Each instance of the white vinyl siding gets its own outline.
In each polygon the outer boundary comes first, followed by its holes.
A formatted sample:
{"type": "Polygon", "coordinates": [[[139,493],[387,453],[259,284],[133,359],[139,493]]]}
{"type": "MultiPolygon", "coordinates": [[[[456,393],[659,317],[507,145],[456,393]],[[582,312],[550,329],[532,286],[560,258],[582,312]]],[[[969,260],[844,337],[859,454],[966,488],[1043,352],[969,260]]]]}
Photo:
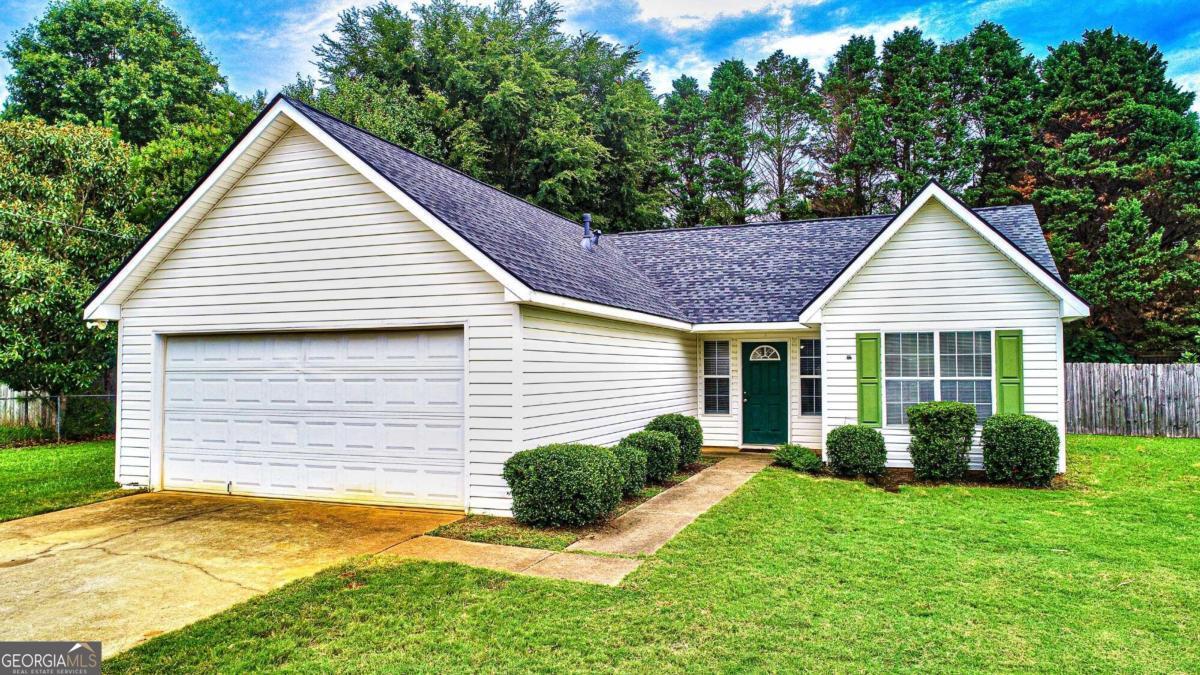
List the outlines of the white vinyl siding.
{"type": "MultiPolygon", "coordinates": [[[[1060,407],[1062,376],[1060,301],[941,205],[930,201],[821,309],[825,375],[824,431],[857,421],[855,335],[859,333],[970,331],[1017,329],[1024,331],[1024,357],[1025,411],[1063,428],[1060,407]]],[[[905,427],[884,427],[889,466],[911,467],[908,451],[909,435],[905,427]]],[[[973,468],[982,467],[977,443],[970,462],[973,468]]]]}
{"type": "Polygon", "coordinates": [[[578,442],[610,444],[641,428],[657,415],[674,412],[695,416],[697,409],[697,383],[694,377],[699,361],[693,338],[680,332],[524,305],[521,309],[522,322],[521,369],[523,448],[554,442],[578,442]]]}
{"type": "Polygon", "coordinates": [[[465,333],[467,491],[471,510],[506,513],[510,502],[500,471],[518,440],[514,432],[514,312],[500,284],[304,131],[294,127],[263,156],[192,229],[139,285],[122,306],[118,481],[158,487],[160,478],[151,427],[162,374],[162,335],[213,332],[459,327],[465,333]]]}
{"type": "MultiPolygon", "coordinates": [[[[790,442],[813,448],[822,448],[821,416],[801,414],[801,367],[798,355],[802,353],[800,339],[813,340],[819,338],[816,332],[799,334],[761,333],[754,334],[704,335],[694,344],[698,354],[702,353],[704,341],[728,340],[730,344],[730,414],[703,414],[703,390],[697,404],[706,446],[737,448],[742,444],[742,404],[741,363],[743,342],[787,342],[789,433],[790,442]]],[[[698,366],[695,375],[699,387],[703,386],[703,368],[698,366]]]]}

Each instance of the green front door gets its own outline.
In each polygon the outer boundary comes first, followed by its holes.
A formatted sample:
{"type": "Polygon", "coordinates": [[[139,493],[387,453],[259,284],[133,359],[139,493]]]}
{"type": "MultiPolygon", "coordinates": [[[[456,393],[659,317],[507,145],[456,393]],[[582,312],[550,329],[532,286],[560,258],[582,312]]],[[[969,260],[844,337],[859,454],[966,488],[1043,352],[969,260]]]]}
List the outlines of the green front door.
{"type": "Polygon", "coordinates": [[[783,342],[742,342],[743,443],[755,445],[773,445],[787,442],[787,344],[783,342]]]}

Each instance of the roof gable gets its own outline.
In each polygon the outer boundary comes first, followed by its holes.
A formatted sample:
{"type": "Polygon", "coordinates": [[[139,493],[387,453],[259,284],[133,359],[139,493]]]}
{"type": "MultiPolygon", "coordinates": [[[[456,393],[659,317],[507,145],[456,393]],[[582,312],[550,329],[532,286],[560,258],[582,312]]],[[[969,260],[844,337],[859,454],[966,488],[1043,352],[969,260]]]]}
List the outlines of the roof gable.
{"type": "Polygon", "coordinates": [[[663,230],[606,237],[592,252],[579,247],[582,226],[450,168],[399,147],[297,101],[278,96],[167,219],[90,299],[84,313],[86,319],[118,319],[120,302],[271,145],[294,124],[303,128],[500,282],[517,301],[571,302],[576,310],[603,310],[617,318],[665,322],[673,327],[723,323],[753,324],[810,321],[837,288],[926,200],[935,197],[1050,290],[1062,296],[1076,315],[1086,315],[1086,306],[1062,284],[1031,206],[970,210],[932,183],[900,214],[722,227],[663,230]]]}

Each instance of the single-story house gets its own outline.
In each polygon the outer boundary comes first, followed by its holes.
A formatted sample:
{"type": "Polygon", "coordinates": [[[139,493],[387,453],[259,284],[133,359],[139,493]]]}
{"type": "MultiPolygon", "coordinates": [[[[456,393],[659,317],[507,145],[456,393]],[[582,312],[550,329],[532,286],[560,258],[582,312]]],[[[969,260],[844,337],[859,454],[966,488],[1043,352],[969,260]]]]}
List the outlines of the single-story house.
{"type": "Polygon", "coordinates": [[[708,447],[763,448],[790,441],[819,449],[831,428],[857,422],[879,427],[886,438],[890,466],[908,466],[906,405],[934,399],[968,401],[983,417],[1021,410],[1063,427],[1063,323],[1088,315],[1088,307],[1062,283],[1030,206],[970,209],[932,182],[898,214],[657,231],[599,236],[581,226],[286,97],[277,97],[192,192],[85,305],[86,321],[117,322],[119,386],[116,477],[121,484],[163,489],[445,508],[506,515],[511,505],[501,466],[516,451],[557,440],[612,444],[663,412],[698,415],[708,447]]]}

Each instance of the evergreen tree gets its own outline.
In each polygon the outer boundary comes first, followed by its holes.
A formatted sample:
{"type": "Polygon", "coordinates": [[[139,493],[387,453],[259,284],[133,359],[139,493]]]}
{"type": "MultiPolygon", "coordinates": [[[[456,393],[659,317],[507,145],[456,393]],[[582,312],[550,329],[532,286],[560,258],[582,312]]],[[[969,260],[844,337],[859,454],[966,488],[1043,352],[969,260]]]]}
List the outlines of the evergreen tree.
{"type": "Polygon", "coordinates": [[[890,154],[883,124],[883,110],[878,98],[878,63],[874,41],[871,37],[853,36],[834,56],[822,78],[819,92],[822,102],[812,149],[812,157],[816,166],[814,212],[823,216],[869,215],[887,206],[883,183],[890,154]]]}
{"type": "Polygon", "coordinates": [[[754,212],[754,200],[761,186],[755,175],[751,162],[750,108],[754,94],[754,76],[741,60],[727,60],[718,65],[712,75],[707,103],[707,146],[710,152],[707,173],[712,216],[717,223],[745,223],[754,212]]]}
{"type": "Polygon", "coordinates": [[[936,179],[948,190],[957,191],[965,184],[971,162],[965,145],[966,131],[952,98],[946,59],[941,56],[934,41],[925,39],[917,28],[908,28],[897,32],[884,43],[880,64],[880,100],[884,106],[886,131],[892,150],[889,185],[893,206],[898,207],[912,199],[928,180],[936,179]]]}
{"type": "Polygon", "coordinates": [[[965,119],[970,158],[976,162],[970,183],[963,192],[963,199],[973,206],[1002,205],[1025,202],[1027,196],[1020,191],[1028,183],[1028,165],[1035,139],[1034,132],[1039,113],[1037,104],[1039,84],[1034,57],[1024,54],[1019,42],[998,24],[983,21],[965,38],[944,48],[956,101],[965,119]]]}
{"type": "Polygon", "coordinates": [[[420,113],[412,118],[439,139],[438,158],[485,181],[574,219],[585,210],[595,213],[596,224],[610,230],[636,229],[660,225],[665,198],[661,165],[662,118],[634,49],[610,44],[589,33],[571,38],[562,33],[559,6],[540,0],[526,6],[508,0],[480,8],[452,0],[440,0],[405,13],[389,3],[343,12],[332,36],[323,36],[316,50],[318,69],[335,98],[347,83],[367,78],[386,86],[392,97],[409,96],[420,113]],[[471,127],[453,135],[460,122],[471,127]]]}
{"type": "Polygon", "coordinates": [[[810,213],[808,198],[813,181],[807,158],[813,127],[820,110],[820,97],[816,91],[816,76],[808,62],[777,51],[756,65],[754,79],[755,91],[752,101],[753,148],[756,167],[763,184],[764,211],[782,220],[796,219],[810,213]]]}
{"type": "Polygon", "coordinates": [[[672,224],[677,227],[689,227],[699,225],[705,221],[707,192],[706,187],[707,140],[706,94],[699,85],[696,79],[685,75],[672,82],[672,91],[664,97],[663,107],[666,132],[664,160],[669,172],[668,184],[670,192],[668,208],[672,224]]]}
{"type": "MultiPolygon", "coordinates": [[[[1165,76],[1166,64],[1158,48],[1109,30],[1086,32],[1080,42],[1067,42],[1052,50],[1040,69],[1044,85],[1039,136],[1041,143],[1033,162],[1034,188],[1032,196],[1046,229],[1050,247],[1069,282],[1115,273],[1101,262],[1113,256],[1109,239],[1122,229],[1110,225],[1118,204],[1124,197],[1136,198],[1158,245],[1169,253],[1182,243],[1191,251],[1200,235],[1200,135],[1195,114],[1190,111],[1194,95],[1183,91],[1165,76]]],[[[1090,321],[1071,327],[1073,336],[1094,327],[1104,327],[1132,353],[1174,353],[1188,347],[1200,321],[1196,287],[1188,282],[1190,274],[1169,274],[1172,283],[1153,286],[1140,307],[1138,320],[1130,321],[1116,295],[1098,294],[1090,321]]],[[[1166,273],[1183,264],[1181,257],[1170,255],[1159,261],[1166,273]]]]}

